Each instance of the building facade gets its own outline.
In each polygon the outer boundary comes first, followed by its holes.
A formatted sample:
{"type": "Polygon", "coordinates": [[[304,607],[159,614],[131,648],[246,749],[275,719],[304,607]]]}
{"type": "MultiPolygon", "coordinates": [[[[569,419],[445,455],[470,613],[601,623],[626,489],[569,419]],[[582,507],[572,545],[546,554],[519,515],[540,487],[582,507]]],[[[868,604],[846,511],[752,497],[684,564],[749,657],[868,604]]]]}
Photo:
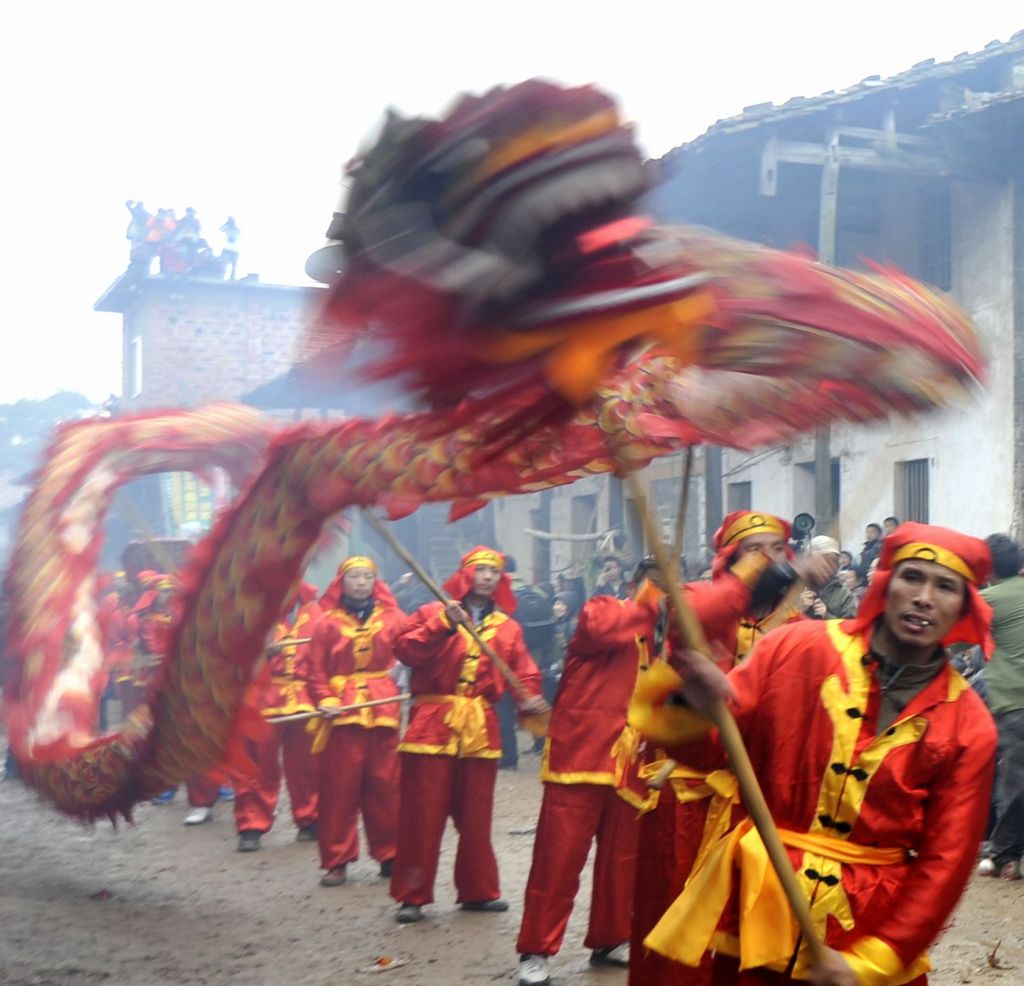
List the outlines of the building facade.
{"type": "Polygon", "coordinates": [[[990,363],[984,386],[945,412],[865,426],[833,425],[828,433],[804,436],[784,446],[748,453],[724,452],[720,477],[709,476],[726,509],[750,505],[788,517],[804,511],[814,514],[846,547],[857,548],[865,524],[889,515],[954,526],[980,536],[1000,530],[1024,531],[1024,38],[1024,33],[945,63],[924,62],[888,80],[870,78],[845,91],[746,108],[739,116],[716,123],[700,138],[669,153],[659,162],[664,180],[651,201],[660,221],[698,224],[778,247],[810,246],[824,261],[855,267],[873,263],[891,264],[951,295],[977,325],[990,363]]]}

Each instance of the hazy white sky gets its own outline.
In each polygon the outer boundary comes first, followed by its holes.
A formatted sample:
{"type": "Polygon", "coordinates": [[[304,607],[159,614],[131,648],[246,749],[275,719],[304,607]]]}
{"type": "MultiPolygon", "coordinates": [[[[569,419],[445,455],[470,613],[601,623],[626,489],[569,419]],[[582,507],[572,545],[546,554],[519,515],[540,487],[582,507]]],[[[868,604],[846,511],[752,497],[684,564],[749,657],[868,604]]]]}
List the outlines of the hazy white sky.
{"type": "Polygon", "coordinates": [[[620,2],[558,0],[393,2],[177,0],[173,3],[42,1],[7,6],[0,49],[5,227],[0,243],[4,283],[0,403],[74,388],[97,400],[120,390],[120,316],[92,312],[93,302],[127,265],[126,198],[142,199],[149,209],[194,207],[216,246],[216,228],[232,213],[243,230],[241,267],[268,281],[306,284],[303,261],[320,244],[337,197],[339,169],[390,103],[407,112],[437,113],[456,92],[542,75],[573,83],[596,82],[619,96],[646,149],[654,156],[699,134],[714,121],[752,104],[846,87],[871,74],[892,75],[925,58],[945,59],[1024,29],[1024,7],[1013,0],[964,2],[895,0],[846,3],[735,0],[620,2]]]}

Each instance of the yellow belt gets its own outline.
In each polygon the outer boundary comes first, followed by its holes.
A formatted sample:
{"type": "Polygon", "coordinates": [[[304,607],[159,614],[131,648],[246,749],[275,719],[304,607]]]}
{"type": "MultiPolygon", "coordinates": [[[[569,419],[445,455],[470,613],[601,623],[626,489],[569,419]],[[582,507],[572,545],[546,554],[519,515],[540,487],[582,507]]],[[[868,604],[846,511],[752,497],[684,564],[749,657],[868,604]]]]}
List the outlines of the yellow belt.
{"type": "MultiPolygon", "coordinates": [[[[796,949],[797,930],[784,891],[757,830],[746,818],[726,837],[718,841],[707,855],[702,866],[694,870],[682,894],[675,900],[643,943],[657,953],[696,968],[711,944],[732,890],[734,868],[739,868],[740,969],[785,965],[796,949]]],[[[843,863],[890,865],[902,863],[907,859],[904,849],[867,847],[819,833],[805,833],[779,829],[783,844],[843,863]]]]}
{"type": "MultiPolygon", "coordinates": [[[[739,801],[738,785],[735,777],[730,770],[721,769],[710,772],[694,770],[678,764],[668,776],[677,801],[683,804],[711,798],[702,834],[691,871],[694,872],[701,867],[709,851],[728,831],[732,816],[732,809],[739,801]],[[685,781],[699,781],[699,784],[686,784],[685,781]]],[[[648,782],[658,775],[666,761],[659,760],[641,767],[639,774],[641,779],[648,782]]]]}
{"type": "MultiPolygon", "coordinates": [[[[364,688],[367,680],[386,678],[390,676],[390,671],[358,671],[345,675],[334,675],[329,680],[329,684],[335,696],[329,696],[320,703],[324,707],[340,707],[341,699],[349,682],[355,682],[357,689],[364,688]]],[[[326,748],[332,726],[345,724],[336,719],[320,717],[311,719],[305,729],[313,735],[311,751],[319,754],[326,748]]],[[[357,694],[357,702],[362,700],[357,694]]]]}
{"type": "Polygon", "coordinates": [[[414,704],[448,704],[452,706],[445,716],[444,721],[456,736],[462,755],[470,755],[489,748],[486,713],[491,704],[481,696],[433,694],[423,694],[415,697],[414,704]]]}

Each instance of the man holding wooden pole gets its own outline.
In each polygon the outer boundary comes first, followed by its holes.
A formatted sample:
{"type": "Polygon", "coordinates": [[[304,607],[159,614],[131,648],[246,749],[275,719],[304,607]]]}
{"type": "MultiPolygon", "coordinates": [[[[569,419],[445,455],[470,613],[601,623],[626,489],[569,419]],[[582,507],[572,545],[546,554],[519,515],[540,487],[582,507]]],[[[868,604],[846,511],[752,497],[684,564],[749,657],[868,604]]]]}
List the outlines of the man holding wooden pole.
{"type": "MultiPolygon", "coordinates": [[[[678,653],[685,679],[683,697],[695,716],[727,697],[754,765],[818,937],[810,954],[758,833],[747,818],[712,845],[683,892],[644,941],[649,948],[692,967],[713,950],[713,986],[764,986],[806,980],[821,986],[923,986],[929,966],[925,950],[943,928],[971,872],[987,816],[996,734],[986,708],[949,664],[942,644],[957,641],[991,646],[988,608],[977,592],[991,565],[985,542],[940,527],[907,523],[885,539],[878,572],[854,620],[794,623],[767,636],[728,678],[694,650],[678,653]]],[[[710,734],[679,749],[696,768],[710,770],[724,763],[720,743],[710,734]]]]}
{"type": "Polygon", "coordinates": [[[413,698],[409,724],[401,745],[401,799],[397,853],[391,885],[391,896],[402,905],[395,918],[403,924],[421,920],[423,906],[432,903],[442,837],[449,814],[460,834],[454,876],[459,902],[464,911],[501,912],[509,907],[500,895],[498,868],[491,842],[493,798],[501,749],[499,722],[493,706],[504,695],[506,679],[486,650],[490,647],[511,672],[521,713],[543,712],[548,708],[541,696],[541,675],[526,649],[521,628],[511,616],[516,604],[501,552],[481,546],[463,556],[460,568],[443,587],[453,602],[427,604],[412,615],[394,645],[397,658],[412,669],[410,688],[413,698]],[[485,646],[481,645],[468,628],[473,627],[485,646]]]}

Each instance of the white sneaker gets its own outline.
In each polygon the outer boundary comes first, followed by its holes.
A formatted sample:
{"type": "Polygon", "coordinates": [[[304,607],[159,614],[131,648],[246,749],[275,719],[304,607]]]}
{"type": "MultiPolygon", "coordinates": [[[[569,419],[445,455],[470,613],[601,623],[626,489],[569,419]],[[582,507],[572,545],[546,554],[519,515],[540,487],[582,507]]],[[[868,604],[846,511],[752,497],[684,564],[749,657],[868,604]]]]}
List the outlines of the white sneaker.
{"type": "Polygon", "coordinates": [[[528,954],[520,957],[519,972],[519,986],[547,986],[550,982],[549,957],[544,955],[528,954]]]}
{"type": "Polygon", "coordinates": [[[211,821],[213,817],[212,807],[197,807],[188,813],[185,818],[183,824],[189,826],[202,824],[211,821]]]}
{"type": "Polygon", "coordinates": [[[994,861],[990,858],[984,858],[978,863],[977,870],[977,875],[982,876],[990,877],[996,875],[996,869],[994,861]]]}

